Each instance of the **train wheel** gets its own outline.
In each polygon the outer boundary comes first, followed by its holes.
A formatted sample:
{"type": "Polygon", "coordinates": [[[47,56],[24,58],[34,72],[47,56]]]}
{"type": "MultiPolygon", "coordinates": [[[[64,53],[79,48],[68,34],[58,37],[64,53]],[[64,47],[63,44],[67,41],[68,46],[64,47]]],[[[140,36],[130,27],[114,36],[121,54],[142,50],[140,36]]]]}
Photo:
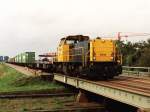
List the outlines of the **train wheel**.
{"type": "Polygon", "coordinates": [[[114,78],[114,76],[110,76],[107,78],[112,79],[114,78]]]}
{"type": "Polygon", "coordinates": [[[68,69],[67,65],[63,65],[63,73],[67,75],[68,75],[68,69]]]}

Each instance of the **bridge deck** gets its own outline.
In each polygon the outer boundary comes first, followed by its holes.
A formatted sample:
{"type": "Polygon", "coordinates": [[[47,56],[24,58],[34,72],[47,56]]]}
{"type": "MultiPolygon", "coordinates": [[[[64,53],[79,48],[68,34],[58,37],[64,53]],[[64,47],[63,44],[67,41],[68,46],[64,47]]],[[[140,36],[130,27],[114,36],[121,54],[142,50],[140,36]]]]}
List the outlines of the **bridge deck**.
{"type": "Polygon", "coordinates": [[[150,80],[146,80],[137,78],[131,78],[120,76],[122,77],[118,77],[112,80],[106,81],[91,81],[79,78],[72,77],[59,74],[55,74],[54,77],[55,80],[71,85],[77,88],[78,88],[89,91],[90,92],[96,93],[96,94],[104,96],[120,102],[128,104],[141,109],[145,110],[149,112],[150,110],[150,80]]]}

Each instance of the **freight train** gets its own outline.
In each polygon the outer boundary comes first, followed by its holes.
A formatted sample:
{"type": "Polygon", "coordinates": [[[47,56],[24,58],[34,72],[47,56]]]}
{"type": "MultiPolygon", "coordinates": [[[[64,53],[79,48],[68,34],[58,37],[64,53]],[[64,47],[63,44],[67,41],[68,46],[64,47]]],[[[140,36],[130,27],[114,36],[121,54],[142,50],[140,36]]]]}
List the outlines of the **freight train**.
{"type": "Polygon", "coordinates": [[[84,77],[92,79],[110,79],[122,73],[122,58],[121,54],[118,49],[116,43],[116,41],[111,39],[100,39],[102,38],[91,39],[87,36],[79,35],[72,35],[61,39],[57,49],[57,54],[54,58],[53,56],[51,63],[45,63],[45,64],[35,61],[35,53],[33,52],[27,52],[9,60],[10,63],[12,63],[24,66],[29,66],[35,68],[47,69],[49,72],[62,73],[68,75],[70,75],[76,77],[84,77]],[[42,66],[41,68],[40,63],[42,66]]]}

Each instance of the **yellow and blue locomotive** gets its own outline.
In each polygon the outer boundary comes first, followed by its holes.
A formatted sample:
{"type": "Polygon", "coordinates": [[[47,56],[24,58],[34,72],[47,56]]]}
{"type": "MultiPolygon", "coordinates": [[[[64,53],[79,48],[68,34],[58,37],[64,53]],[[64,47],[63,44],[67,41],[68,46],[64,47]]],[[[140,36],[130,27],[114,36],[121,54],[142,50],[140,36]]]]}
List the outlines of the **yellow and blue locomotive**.
{"type": "Polygon", "coordinates": [[[96,79],[102,78],[109,79],[122,73],[122,65],[121,67],[122,62],[122,58],[120,53],[117,48],[117,46],[115,40],[107,39],[95,38],[97,39],[91,39],[87,36],[79,35],[74,35],[72,36],[68,36],[64,38],[62,38],[59,45],[57,49],[57,55],[55,58],[54,64],[55,72],[62,72],[69,75],[76,76],[84,76],[89,78],[96,79]]]}

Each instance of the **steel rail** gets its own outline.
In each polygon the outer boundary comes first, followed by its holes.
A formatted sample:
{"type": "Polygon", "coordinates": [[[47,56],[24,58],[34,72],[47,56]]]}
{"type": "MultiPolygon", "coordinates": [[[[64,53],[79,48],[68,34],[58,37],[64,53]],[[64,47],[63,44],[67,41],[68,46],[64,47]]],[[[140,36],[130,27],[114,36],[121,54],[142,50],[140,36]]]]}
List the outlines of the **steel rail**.
{"type": "Polygon", "coordinates": [[[31,98],[44,97],[57,97],[61,96],[59,97],[66,96],[72,96],[76,94],[74,93],[57,93],[53,94],[6,94],[8,95],[4,94],[5,95],[0,95],[0,99],[5,99],[10,98],[8,99],[21,98],[31,98]]]}
{"type": "MultiPolygon", "coordinates": [[[[127,81],[134,84],[134,83],[137,84],[146,85],[150,85],[150,80],[149,82],[147,81],[142,80],[144,81],[141,80],[133,79],[134,80],[130,79],[131,80],[127,79],[124,80],[120,79],[121,80],[117,79],[118,82],[125,82],[126,84],[127,81]]],[[[112,82],[116,82],[116,80],[109,80],[112,82]]]]}
{"type": "Polygon", "coordinates": [[[142,94],[149,94],[150,96],[150,89],[146,89],[145,91],[145,88],[138,87],[134,86],[121,83],[113,82],[109,82],[105,83],[102,84],[104,84],[118,87],[119,88],[123,88],[127,90],[127,89],[131,91],[136,91],[141,93],[142,94]]]}
{"type": "Polygon", "coordinates": [[[120,81],[116,82],[115,81],[111,81],[111,83],[121,84],[126,86],[129,87],[137,88],[149,91],[150,93],[150,85],[147,85],[143,83],[142,84],[138,84],[140,83],[135,81],[131,82],[128,82],[128,83],[124,81],[120,81]]]}
{"type": "Polygon", "coordinates": [[[143,81],[141,82],[140,80],[136,81],[138,80],[112,80],[108,82],[117,83],[118,83],[122,84],[133,87],[145,89],[150,91],[150,83],[147,83],[143,81]]]}
{"type": "Polygon", "coordinates": [[[69,107],[61,109],[57,109],[45,110],[33,110],[35,109],[28,110],[26,111],[37,112],[67,112],[78,111],[83,110],[81,111],[88,110],[92,110],[90,111],[95,110],[100,110],[104,108],[105,107],[99,106],[95,106],[91,107],[77,107],[71,108],[69,107]]]}
{"type": "Polygon", "coordinates": [[[125,80],[132,81],[133,79],[140,82],[145,83],[149,83],[150,85],[150,79],[144,78],[135,77],[127,76],[122,76],[122,75],[114,79],[125,80]]]}

